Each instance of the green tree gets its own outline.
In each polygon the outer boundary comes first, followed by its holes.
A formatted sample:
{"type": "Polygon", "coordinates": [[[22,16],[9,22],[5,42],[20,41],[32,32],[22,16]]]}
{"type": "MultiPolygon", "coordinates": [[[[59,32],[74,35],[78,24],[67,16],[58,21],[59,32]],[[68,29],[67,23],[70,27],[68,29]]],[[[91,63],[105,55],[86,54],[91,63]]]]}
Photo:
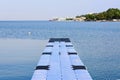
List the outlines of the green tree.
{"type": "Polygon", "coordinates": [[[111,8],[106,11],[107,15],[107,20],[116,19],[120,19],[120,10],[116,8],[114,9],[115,8],[111,8]]]}
{"type": "Polygon", "coordinates": [[[105,20],[106,18],[106,13],[104,12],[102,13],[100,13],[96,15],[96,19],[99,20],[105,20]]]}
{"type": "Polygon", "coordinates": [[[67,20],[70,21],[68,20],[73,20],[73,18],[66,18],[66,20],[67,20]]]}
{"type": "Polygon", "coordinates": [[[86,15],[85,16],[87,21],[94,20],[96,20],[96,15],[94,14],[88,14],[86,15]]]}

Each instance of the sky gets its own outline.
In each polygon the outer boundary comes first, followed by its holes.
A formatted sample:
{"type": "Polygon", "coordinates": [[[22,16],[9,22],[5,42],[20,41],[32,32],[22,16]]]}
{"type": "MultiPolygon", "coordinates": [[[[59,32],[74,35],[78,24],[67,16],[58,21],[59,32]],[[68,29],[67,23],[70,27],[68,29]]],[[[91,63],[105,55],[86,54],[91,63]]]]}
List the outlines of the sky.
{"type": "Polygon", "coordinates": [[[75,16],[89,13],[100,12],[104,11],[110,8],[119,8],[120,10],[120,0],[0,0],[0,20],[46,20],[58,17],[75,17],[75,16]]]}

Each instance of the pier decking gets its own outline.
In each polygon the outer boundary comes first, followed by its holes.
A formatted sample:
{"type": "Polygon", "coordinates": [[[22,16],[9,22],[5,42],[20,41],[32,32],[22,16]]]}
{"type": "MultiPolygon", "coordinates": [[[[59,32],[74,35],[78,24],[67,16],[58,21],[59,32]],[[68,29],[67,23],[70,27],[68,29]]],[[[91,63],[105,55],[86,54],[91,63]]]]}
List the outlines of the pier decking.
{"type": "Polygon", "coordinates": [[[72,44],[69,39],[70,38],[51,38],[46,46],[46,47],[43,52],[41,57],[37,65],[31,80],[92,80],[92,79],[85,66],[80,59],[72,44]]]}

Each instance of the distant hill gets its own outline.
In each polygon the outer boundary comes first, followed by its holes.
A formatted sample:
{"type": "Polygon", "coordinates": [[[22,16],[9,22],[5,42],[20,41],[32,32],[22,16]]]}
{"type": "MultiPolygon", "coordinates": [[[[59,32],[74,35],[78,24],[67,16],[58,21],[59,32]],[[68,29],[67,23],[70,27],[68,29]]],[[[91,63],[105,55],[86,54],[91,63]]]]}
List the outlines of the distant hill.
{"type": "Polygon", "coordinates": [[[116,20],[120,20],[120,9],[116,8],[111,8],[106,11],[98,13],[86,14],[87,15],[76,16],[76,18],[85,17],[86,17],[85,21],[91,21],[104,20],[112,21],[113,19],[116,20]]]}

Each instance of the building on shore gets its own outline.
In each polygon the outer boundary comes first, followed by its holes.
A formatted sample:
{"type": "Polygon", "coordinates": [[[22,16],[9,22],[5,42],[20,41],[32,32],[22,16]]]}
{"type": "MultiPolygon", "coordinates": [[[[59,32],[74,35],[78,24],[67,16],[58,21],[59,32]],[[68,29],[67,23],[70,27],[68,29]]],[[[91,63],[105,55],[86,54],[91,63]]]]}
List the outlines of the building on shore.
{"type": "Polygon", "coordinates": [[[111,21],[116,22],[120,22],[120,19],[114,19],[111,21]]]}
{"type": "Polygon", "coordinates": [[[53,18],[52,20],[48,20],[51,21],[66,21],[66,18],[53,18]]]}
{"type": "Polygon", "coordinates": [[[86,17],[80,17],[78,18],[74,18],[74,21],[85,21],[86,17]]]}
{"type": "Polygon", "coordinates": [[[73,18],[67,18],[69,17],[65,18],[55,18],[49,21],[85,21],[86,17],[73,18]]]}

